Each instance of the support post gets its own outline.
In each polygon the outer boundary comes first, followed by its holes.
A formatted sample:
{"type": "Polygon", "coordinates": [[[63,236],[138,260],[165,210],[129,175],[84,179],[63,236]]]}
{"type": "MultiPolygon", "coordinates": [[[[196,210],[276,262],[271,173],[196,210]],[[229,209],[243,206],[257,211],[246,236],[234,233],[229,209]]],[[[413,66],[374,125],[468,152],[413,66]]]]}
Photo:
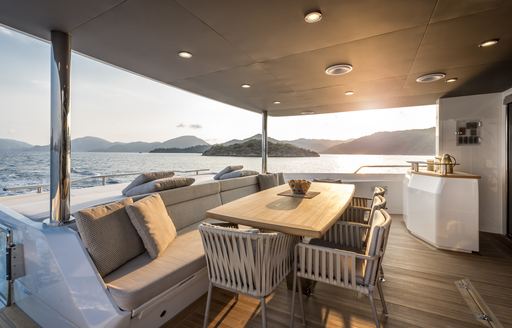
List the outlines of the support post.
{"type": "Polygon", "coordinates": [[[71,162],[70,118],[69,112],[70,96],[70,71],[71,49],[71,37],[66,33],[58,31],[51,31],[51,129],[50,154],[50,225],[60,225],[66,223],[70,217],[70,196],[71,182],[70,178],[71,162]]]}
{"type": "Polygon", "coordinates": [[[262,172],[263,174],[267,173],[267,169],[268,149],[268,144],[267,123],[268,113],[265,109],[265,111],[262,111],[262,172]]]}

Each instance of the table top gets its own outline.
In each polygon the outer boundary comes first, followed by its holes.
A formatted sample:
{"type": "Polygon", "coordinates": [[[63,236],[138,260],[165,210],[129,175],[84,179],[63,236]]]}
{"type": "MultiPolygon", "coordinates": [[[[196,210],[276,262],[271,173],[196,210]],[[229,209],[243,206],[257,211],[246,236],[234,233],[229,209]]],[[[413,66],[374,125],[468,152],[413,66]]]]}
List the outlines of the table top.
{"type": "Polygon", "coordinates": [[[317,196],[309,199],[277,195],[279,193],[289,189],[289,185],[282,185],[252,194],[207,211],[207,217],[258,228],[271,230],[299,236],[304,236],[316,238],[320,237],[336,222],[350,204],[354,194],[355,186],[351,184],[319,183],[314,181],[308,191],[319,192],[317,196]]]}

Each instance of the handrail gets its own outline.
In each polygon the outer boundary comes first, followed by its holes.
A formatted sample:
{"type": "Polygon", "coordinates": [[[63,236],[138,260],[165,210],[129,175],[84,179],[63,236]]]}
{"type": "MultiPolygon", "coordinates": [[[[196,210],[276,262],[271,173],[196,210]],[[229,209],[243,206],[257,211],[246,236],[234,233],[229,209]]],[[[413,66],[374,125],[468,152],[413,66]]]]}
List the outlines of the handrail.
{"type": "MultiPolygon", "coordinates": [[[[403,167],[411,167],[411,165],[405,165],[399,164],[397,165],[363,165],[361,166],[352,173],[354,174],[358,174],[359,171],[364,168],[384,168],[403,167]]],[[[426,167],[426,165],[418,165],[421,167],[426,167]]]]}
{"type": "MultiPolygon", "coordinates": [[[[132,172],[128,173],[124,173],[110,174],[89,176],[76,179],[70,183],[74,183],[86,180],[101,179],[102,181],[102,185],[105,186],[108,178],[117,177],[121,177],[137,175],[145,173],[146,172],[132,172]]],[[[18,186],[12,187],[4,187],[2,191],[10,191],[31,190],[37,190],[37,193],[42,193],[43,189],[51,186],[48,184],[39,184],[37,185],[18,186]]],[[[172,172],[181,173],[195,173],[195,175],[199,175],[200,172],[210,171],[210,169],[194,169],[190,170],[175,170],[172,172]]]]}

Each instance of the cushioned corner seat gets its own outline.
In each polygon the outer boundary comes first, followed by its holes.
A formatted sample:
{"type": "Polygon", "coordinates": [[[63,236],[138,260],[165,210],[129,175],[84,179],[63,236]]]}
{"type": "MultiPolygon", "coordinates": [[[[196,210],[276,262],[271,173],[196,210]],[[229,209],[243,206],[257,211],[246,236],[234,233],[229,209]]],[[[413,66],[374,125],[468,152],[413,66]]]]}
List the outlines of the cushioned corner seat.
{"type": "Polygon", "coordinates": [[[199,224],[194,224],[181,230],[176,238],[163,253],[162,255],[155,259],[151,259],[150,255],[145,253],[135,258],[105,277],[104,280],[112,296],[120,308],[124,310],[130,311],[138,307],[157,296],[164,291],[174,286],[206,266],[202,242],[197,228],[199,224]]]}
{"type": "Polygon", "coordinates": [[[220,188],[220,194],[222,205],[232,201],[249,195],[255,193],[259,191],[259,186],[257,176],[246,176],[248,177],[243,177],[224,180],[219,180],[220,188]]]}

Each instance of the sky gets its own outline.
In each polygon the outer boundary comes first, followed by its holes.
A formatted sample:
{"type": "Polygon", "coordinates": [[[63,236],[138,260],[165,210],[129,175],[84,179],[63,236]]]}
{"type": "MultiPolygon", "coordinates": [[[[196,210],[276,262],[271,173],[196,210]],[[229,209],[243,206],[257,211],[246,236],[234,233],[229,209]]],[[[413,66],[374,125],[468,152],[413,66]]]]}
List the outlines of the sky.
{"type": "MultiPolygon", "coordinates": [[[[182,135],[194,135],[214,144],[236,138],[241,139],[261,132],[261,115],[200,96],[154,81],[74,53],[71,64],[71,137],[96,136],[112,141],[163,141],[182,135]]],[[[14,139],[40,145],[49,143],[50,127],[50,44],[0,26],[0,138],[14,139]]],[[[270,137],[282,140],[290,140],[299,138],[332,139],[342,140],[359,137],[380,131],[389,131],[435,127],[435,105],[403,108],[368,110],[342,113],[284,117],[269,117],[268,132],[270,137]]]]}

